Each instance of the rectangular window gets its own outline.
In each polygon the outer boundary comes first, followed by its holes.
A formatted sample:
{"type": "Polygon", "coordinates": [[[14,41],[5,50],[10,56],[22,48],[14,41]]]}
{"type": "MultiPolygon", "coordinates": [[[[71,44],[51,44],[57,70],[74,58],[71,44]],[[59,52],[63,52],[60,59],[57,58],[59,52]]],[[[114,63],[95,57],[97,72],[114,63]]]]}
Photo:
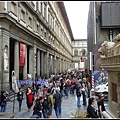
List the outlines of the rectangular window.
{"type": "Polygon", "coordinates": [[[17,15],[17,3],[15,2],[11,2],[11,12],[16,15],[17,15]]]}
{"type": "Polygon", "coordinates": [[[112,101],[117,102],[115,103],[119,102],[117,100],[117,84],[112,83],[112,101]]]}
{"type": "Polygon", "coordinates": [[[24,23],[25,21],[25,11],[21,9],[21,19],[24,23]]]}
{"type": "Polygon", "coordinates": [[[29,15],[29,24],[28,22],[29,26],[33,27],[32,26],[32,19],[29,15]]]}
{"type": "Polygon", "coordinates": [[[39,25],[37,23],[37,32],[39,32],[39,25]]]}

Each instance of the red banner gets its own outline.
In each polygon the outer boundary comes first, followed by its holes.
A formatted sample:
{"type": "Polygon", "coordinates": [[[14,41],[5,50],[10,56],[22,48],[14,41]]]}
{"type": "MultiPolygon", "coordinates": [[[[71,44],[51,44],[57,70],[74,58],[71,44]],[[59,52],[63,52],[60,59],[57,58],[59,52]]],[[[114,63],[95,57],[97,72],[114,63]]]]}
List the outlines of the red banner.
{"type": "Polygon", "coordinates": [[[26,45],[22,43],[20,43],[20,53],[19,66],[24,66],[25,65],[26,55],[26,45]]]}

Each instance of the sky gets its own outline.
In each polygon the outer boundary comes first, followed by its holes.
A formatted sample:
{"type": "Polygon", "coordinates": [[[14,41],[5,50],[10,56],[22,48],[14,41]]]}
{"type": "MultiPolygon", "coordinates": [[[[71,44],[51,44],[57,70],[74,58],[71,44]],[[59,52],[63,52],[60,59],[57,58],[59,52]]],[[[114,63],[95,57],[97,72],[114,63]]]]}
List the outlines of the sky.
{"type": "Polygon", "coordinates": [[[87,39],[87,23],[88,17],[89,5],[90,1],[63,1],[64,3],[67,14],[70,24],[74,39],[87,39]]]}

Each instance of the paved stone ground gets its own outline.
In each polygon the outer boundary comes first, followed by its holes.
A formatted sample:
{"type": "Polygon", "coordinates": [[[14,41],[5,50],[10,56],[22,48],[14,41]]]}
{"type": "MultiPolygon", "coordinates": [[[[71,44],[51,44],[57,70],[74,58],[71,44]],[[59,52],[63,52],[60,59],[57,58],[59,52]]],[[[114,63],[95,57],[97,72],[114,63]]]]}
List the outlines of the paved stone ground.
{"type": "MultiPolygon", "coordinates": [[[[88,106],[83,106],[82,103],[83,103],[82,100],[82,96],[81,99],[81,106],[82,107],[78,108],[76,102],[77,102],[76,100],[76,96],[71,94],[70,93],[68,97],[63,97],[62,108],[62,118],[69,118],[72,114],[73,113],[74,115],[79,108],[81,112],[82,112],[86,111],[87,107],[88,106]]],[[[28,111],[26,103],[26,99],[24,99],[22,105],[22,109],[20,113],[18,110],[18,103],[16,99],[15,104],[14,111],[15,115],[14,118],[29,118],[31,117],[33,112],[32,109],[29,113],[28,111]]],[[[7,104],[7,108],[6,112],[12,112],[13,110],[13,102],[8,102],[7,104]]],[[[54,108],[52,114],[51,118],[56,118],[54,110],[54,108]]],[[[108,105],[106,101],[105,105],[107,109],[107,107],[108,105]]],[[[24,98],[26,98],[25,96],[24,94],[24,98]]],[[[97,109],[97,106],[96,107],[97,109]]]]}

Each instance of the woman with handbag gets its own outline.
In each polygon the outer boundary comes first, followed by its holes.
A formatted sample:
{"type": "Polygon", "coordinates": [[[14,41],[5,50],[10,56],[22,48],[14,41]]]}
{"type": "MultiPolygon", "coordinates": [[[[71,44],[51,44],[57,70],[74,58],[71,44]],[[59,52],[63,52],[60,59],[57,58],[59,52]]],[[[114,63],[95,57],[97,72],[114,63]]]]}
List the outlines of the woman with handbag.
{"type": "Polygon", "coordinates": [[[2,92],[1,90],[1,112],[5,112],[6,110],[6,104],[7,98],[5,94],[5,93],[4,89],[2,92]]]}
{"type": "Polygon", "coordinates": [[[17,98],[19,105],[19,113],[21,110],[22,103],[23,97],[23,95],[22,88],[20,88],[18,93],[17,94],[17,98]]]}

